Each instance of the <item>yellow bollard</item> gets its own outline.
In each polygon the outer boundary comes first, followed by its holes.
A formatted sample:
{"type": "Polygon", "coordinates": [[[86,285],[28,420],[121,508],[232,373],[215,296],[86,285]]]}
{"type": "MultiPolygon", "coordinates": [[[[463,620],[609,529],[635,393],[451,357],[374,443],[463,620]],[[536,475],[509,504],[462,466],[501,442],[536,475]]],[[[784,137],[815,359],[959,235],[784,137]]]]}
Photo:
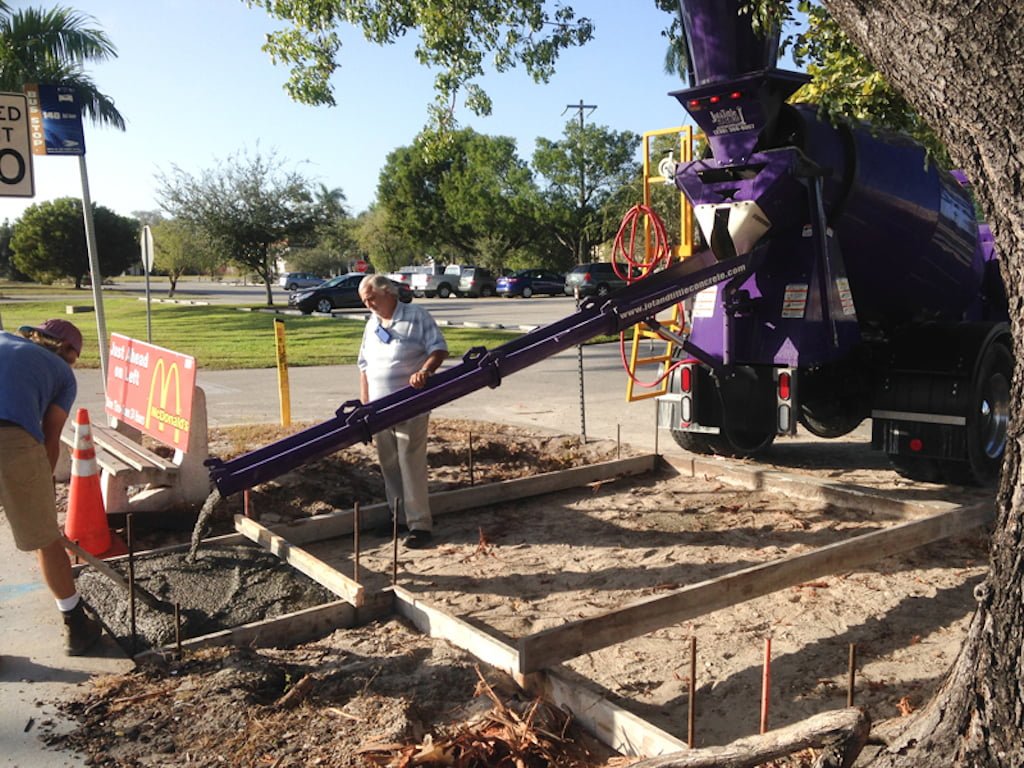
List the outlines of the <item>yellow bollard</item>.
{"type": "Polygon", "coordinates": [[[275,330],[280,412],[280,424],[284,427],[290,426],[290,396],[288,376],[284,321],[280,319],[275,319],[275,330]]]}

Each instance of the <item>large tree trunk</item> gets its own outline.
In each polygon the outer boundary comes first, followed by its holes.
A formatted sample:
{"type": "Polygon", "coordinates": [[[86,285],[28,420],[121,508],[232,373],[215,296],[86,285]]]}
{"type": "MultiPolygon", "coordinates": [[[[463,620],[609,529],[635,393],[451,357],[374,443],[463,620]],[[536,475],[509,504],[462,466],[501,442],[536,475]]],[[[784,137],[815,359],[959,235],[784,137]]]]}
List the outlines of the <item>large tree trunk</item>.
{"type": "MultiPolygon", "coordinates": [[[[1022,402],[1024,255],[1024,144],[1021,139],[1024,115],[1024,2],[1013,0],[823,0],[848,35],[943,138],[953,159],[968,175],[994,234],[1003,262],[1016,355],[1013,403],[1022,402]]],[[[1021,668],[1024,638],[1024,603],[1022,599],[1024,483],[1021,473],[1022,438],[1019,413],[1014,409],[998,502],[998,516],[991,549],[991,574],[979,591],[979,607],[963,649],[944,687],[914,720],[901,739],[875,760],[874,766],[1002,766],[1018,768],[1024,764],[1024,680],[1021,668]]]]}

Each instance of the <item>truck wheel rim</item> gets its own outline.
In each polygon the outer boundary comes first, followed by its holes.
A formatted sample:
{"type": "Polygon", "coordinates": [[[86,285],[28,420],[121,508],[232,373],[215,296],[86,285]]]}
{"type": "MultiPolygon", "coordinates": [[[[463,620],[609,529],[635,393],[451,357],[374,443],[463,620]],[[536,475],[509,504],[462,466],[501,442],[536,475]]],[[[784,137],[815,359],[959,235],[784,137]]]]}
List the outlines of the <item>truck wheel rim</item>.
{"type": "Polygon", "coordinates": [[[1002,456],[1005,449],[1007,431],[1010,395],[1009,383],[1004,375],[994,371],[986,383],[980,405],[982,446],[987,456],[994,459],[1002,456]]]}

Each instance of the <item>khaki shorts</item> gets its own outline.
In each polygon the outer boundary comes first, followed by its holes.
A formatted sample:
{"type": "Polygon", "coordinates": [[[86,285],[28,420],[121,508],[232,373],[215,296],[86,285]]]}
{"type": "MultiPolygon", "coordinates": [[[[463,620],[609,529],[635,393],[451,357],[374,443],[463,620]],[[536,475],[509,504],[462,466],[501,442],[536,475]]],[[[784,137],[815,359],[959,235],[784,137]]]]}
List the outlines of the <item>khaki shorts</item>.
{"type": "Polygon", "coordinates": [[[38,550],[51,544],[61,536],[58,525],[52,471],[44,446],[21,427],[1,426],[0,431],[0,501],[12,531],[17,549],[24,551],[38,550]]]}

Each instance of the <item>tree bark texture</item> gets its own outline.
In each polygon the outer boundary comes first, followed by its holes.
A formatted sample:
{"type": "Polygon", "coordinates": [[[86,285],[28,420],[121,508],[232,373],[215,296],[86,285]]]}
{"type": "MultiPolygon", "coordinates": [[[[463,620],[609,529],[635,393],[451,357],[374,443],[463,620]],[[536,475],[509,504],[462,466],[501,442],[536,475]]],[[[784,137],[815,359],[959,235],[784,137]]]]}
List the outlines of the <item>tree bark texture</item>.
{"type": "Polygon", "coordinates": [[[831,768],[849,768],[863,747],[870,731],[870,720],[862,710],[855,707],[823,713],[786,727],[760,735],[737,740],[727,745],[683,751],[630,763],[630,768],[752,768],[808,748],[823,749],[830,754],[824,756],[828,762],[818,762],[831,768]]]}
{"type": "MultiPolygon", "coordinates": [[[[972,180],[976,195],[995,236],[1007,290],[1016,359],[1012,403],[1021,404],[1024,327],[1024,141],[1024,4],[1019,0],[823,0],[845,32],[943,138],[954,161],[972,180]]],[[[1021,675],[1024,640],[1022,517],[1024,510],[1024,479],[1021,475],[1022,436],[1020,412],[1013,407],[1003,474],[997,499],[998,515],[991,548],[991,568],[988,580],[978,591],[979,607],[961,653],[942,689],[898,740],[876,758],[874,766],[993,766],[1019,768],[1024,764],[1024,680],[1021,675]]]]}

